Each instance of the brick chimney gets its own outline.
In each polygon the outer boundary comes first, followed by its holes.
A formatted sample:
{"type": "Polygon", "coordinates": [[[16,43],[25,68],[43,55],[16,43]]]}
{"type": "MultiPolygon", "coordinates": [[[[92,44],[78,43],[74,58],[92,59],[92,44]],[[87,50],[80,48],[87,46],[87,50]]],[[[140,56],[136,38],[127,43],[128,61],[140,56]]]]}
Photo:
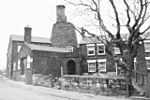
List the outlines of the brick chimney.
{"type": "Polygon", "coordinates": [[[57,5],[56,9],[58,10],[56,10],[57,20],[55,21],[60,22],[66,22],[67,20],[67,18],[65,14],[65,6],[63,5],[57,5]]]}
{"type": "Polygon", "coordinates": [[[30,43],[31,41],[31,32],[32,28],[31,28],[28,26],[24,28],[24,42],[26,42],[30,43]]]}

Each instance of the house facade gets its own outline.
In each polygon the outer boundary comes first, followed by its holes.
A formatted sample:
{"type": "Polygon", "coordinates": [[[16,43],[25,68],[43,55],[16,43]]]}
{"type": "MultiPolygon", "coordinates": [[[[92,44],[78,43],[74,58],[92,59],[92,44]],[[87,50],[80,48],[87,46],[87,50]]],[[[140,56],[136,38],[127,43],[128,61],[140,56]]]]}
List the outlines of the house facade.
{"type": "MultiPolygon", "coordinates": [[[[81,63],[82,73],[93,74],[97,74],[101,75],[102,74],[109,75],[109,72],[110,73],[114,72],[113,76],[114,75],[116,75],[117,76],[122,74],[120,72],[121,70],[115,62],[112,56],[108,54],[105,50],[105,48],[109,48],[110,51],[112,51],[120,57],[120,60],[122,60],[122,59],[119,48],[115,47],[111,45],[105,45],[99,41],[96,37],[86,37],[86,36],[82,38],[80,44],[80,57],[82,61],[81,63]]],[[[140,42],[138,50],[138,53],[135,59],[134,60],[134,70],[136,70],[142,72],[150,72],[150,36],[149,33],[144,41],[143,39],[143,43],[141,42],[140,42]],[[143,63],[146,63],[146,66],[143,65],[143,63]]],[[[127,38],[127,35],[124,35],[122,36],[124,40],[127,38]]],[[[113,74],[110,74],[111,76],[113,74]]]]}
{"type": "Polygon", "coordinates": [[[105,45],[99,41],[98,40],[97,38],[93,37],[83,37],[81,41],[79,45],[80,45],[80,55],[82,62],[81,61],[82,71],[83,73],[92,74],[108,74],[108,72],[116,72],[116,66],[113,58],[110,54],[105,51],[106,46],[108,49],[108,46],[110,50],[114,50],[113,46],[109,45],[105,45]]]}
{"type": "MultiPolygon", "coordinates": [[[[24,37],[20,35],[11,35],[9,39],[9,43],[7,53],[7,74],[9,78],[13,78],[14,74],[13,76],[13,73],[16,68],[16,67],[13,66],[17,66],[18,55],[21,48],[24,43],[24,37]]],[[[32,37],[31,40],[32,43],[37,44],[51,45],[51,44],[48,38],[36,37],[32,37]]]]}

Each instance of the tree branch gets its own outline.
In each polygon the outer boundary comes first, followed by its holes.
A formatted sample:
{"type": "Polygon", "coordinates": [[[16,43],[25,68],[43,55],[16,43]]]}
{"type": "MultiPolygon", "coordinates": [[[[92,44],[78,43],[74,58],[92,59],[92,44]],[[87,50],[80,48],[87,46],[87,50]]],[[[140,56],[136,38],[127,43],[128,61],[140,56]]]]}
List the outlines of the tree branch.
{"type": "Polygon", "coordinates": [[[94,4],[96,8],[96,11],[95,11],[97,15],[99,24],[101,26],[102,30],[106,32],[111,38],[112,39],[114,39],[114,35],[105,27],[107,26],[105,26],[100,14],[100,10],[98,9],[100,9],[97,4],[94,0],[91,1],[94,3],[94,4]]]}
{"type": "Polygon", "coordinates": [[[113,8],[115,14],[117,26],[117,34],[116,35],[117,39],[120,39],[121,38],[120,33],[120,23],[118,13],[115,5],[113,0],[109,0],[113,8]]]}
{"type": "Polygon", "coordinates": [[[126,24],[129,31],[130,32],[131,32],[131,28],[129,24],[130,24],[130,20],[131,21],[129,12],[130,10],[129,6],[126,0],[123,0],[125,5],[126,5],[127,9],[126,11],[128,22],[127,20],[127,24],[126,24]]]}
{"type": "Polygon", "coordinates": [[[132,27],[133,31],[138,24],[141,18],[143,11],[144,7],[143,4],[143,0],[140,0],[140,9],[141,7],[140,12],[138,15],[138,19],[137,17],[136,20],[133,26],[132,27]]]}

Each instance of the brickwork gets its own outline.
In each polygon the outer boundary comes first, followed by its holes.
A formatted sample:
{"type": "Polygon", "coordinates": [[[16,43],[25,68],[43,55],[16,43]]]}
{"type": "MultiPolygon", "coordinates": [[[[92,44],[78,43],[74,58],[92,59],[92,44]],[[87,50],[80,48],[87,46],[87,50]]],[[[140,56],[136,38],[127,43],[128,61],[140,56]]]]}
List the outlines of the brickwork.
{"type": "Polygon", "coordinates": [[[77,48],[77,39],[75,31],[75,29],[74,25],[68,22],[62,22],[58,23],[55,23],[53,26],[51,37],[51,41],[55,47],[56,46],[60,47],[73,46],[75,48],[77,48]]]}
{"type": "MultiPolygon", "coordinates": [[[[82,73],[88,73],[88,67],[87,60],[94,60],[103,59],[107,59],[106,67],[106,71],[109,72],[115,72],[116,70],[115,62],[114,61],[112,56],[106,52],[106,54],[104,55],[98,55],[97,52],[97,48],[95,45],[95,55],[91,56],[88,56],[87,53],[87,48],[86,44],[80,44],[80,57],[82,62],[81,63],[82,69],[81,67],[82,73]]],[[[107,48],[108,46],[111,52],[113,49],[114,48],[110,45],[106,45],[107,48]]]]}

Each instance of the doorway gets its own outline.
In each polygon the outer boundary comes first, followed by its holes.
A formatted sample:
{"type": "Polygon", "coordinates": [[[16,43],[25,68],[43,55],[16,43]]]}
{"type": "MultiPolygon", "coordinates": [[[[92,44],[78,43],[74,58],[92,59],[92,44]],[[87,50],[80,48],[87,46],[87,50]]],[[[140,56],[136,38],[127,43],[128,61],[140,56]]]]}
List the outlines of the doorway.
{"type": "Polygon", "coordinates": [[[69,75],[73,75],[76,74],[76,66],[75,61],[71,60],[69,60],[67,64],[68,73],[69,75]]]}

